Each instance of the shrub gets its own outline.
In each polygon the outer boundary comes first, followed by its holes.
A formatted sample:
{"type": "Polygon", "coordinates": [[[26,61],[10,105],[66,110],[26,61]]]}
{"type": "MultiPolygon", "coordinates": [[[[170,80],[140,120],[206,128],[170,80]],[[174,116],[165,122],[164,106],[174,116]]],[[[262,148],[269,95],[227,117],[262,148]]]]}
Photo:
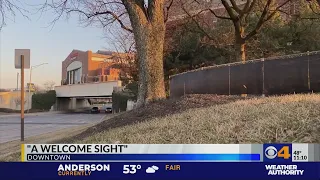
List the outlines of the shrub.
{"type": "Polygon", "coordinates": [[[50,110],[52,105],[54,105],[56,100],[56,92],[53,90],[51,90],[44,93],[38,93],[33,95],[32,98],[32,109],[50,110]]]}
{"type": "Polygon", "coordinates": [[[137,83],[135,82],[128,84],[125,89],[119,92],[115,92],[115,90],[112,95],[112,103],[113,111],[115,112],[119,112],[126,111],[127,107],[127,102],[128,100],[132,100],[134,101],[137,99],[138,87],[137,83]]]}

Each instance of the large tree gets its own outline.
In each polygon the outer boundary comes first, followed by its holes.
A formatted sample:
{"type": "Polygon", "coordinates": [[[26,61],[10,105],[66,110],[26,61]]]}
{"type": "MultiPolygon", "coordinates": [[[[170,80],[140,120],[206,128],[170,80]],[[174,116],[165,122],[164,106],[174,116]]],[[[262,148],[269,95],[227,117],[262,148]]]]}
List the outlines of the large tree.
{"type": "MultiPolygon", "coordinates": [[[[284,0],[280,1],[274,0],[247,0],[243,1],[229,0],[220,0],[222,7],[226,10],[222,13],[218,13],[216,7],[209,7],[203,8],[195,12],[190,10],[190,6],[185,6],[186,1],[180,0],[182,8],[187,15],[199,25],[198,27],[201,28],[201,25],[196,17],[204,13],[209,13],[216,18],[231,21],[233,25],[234,29],[234,34],[235,40],[234,44],[236,56],[237,61],[246,61],[246,48],[245,48],[247,41],[256,35],[267,22],[278,14],[282,11],[284,7],[290,3],[297,1],[298,0],[284,0]],[[258,20],[255,25],[251,29],[247,28],[250,22],[250,17],[254,16],[258,16],[258,20]]],[[[204,3],[197,0],[192,0],[196,3],[204,3]]],[[[206,34],[210,37],[209,33],[204,33],[206,34]]],[[[201,30],[205,32],[204,28],[201,30]]],[[[213,0],[209,0],[210,2],[213,0]]]]}
{"type": "Polygon", "coordinates": [[[54,9],[57,16],[55,20],[59,19],[63,15],[68,15],[73,12],[80,14],[80,20],[91,23],[100,23],[105,27],[117,21],[121,28],[134,33],[135,44],[139,67],[139,91],[137,103],[138,107],[142,106],[151,101],[164,98],[166,97],[164,83],[163,60],[163,48],[164,42],[166,14],[169,7],[165,7],[165,0],[52,0],[51,2],[47,2],[44,7],[50,7],[54,9]],[[129,18],[129,22],[125,21],[129,18]]]}
{"type": "MultiPolygon", "coordinates": [[[[319,15],[317,15],[319,8],[317,2],[308,2],[304,0],[300,0],[299,5],[291,9],[290,13],[285,11],[281,11],[283,16],[276,16],[267,22],[256,36],[250,39],[246,43],[246,58],[251,59],[268,58],[268,57],[319,50],[320,48],[319,34],[320,22],[319,15]]],[[[186,62],[196,66],[190,68],[190,70],[203,65],[206,66],[207,62],[217,64],[232,62],[234,60],[233,56],[234,52],[232,44],[234,40],[234,30],[232,22],[219,19],[214,23],[214,28],[205,22],[209,22],[213,20],[207,18],[204,22],[197,19],[196,20],[201,22],[202,26],[200,30],[195,23],[191,18],[187,18],[183,24],[175,29],[174,40],[165,59],[165,69],[168,69],[170,74],[188,70],[185,65],[186,62]],[[201,29],[206,31],[212,40],[208,39],[201,29]]],[[[249,31],[254,28],[259,20],[259,16],[253,16],[248,19],[249,25],[246,27],[249,31]]]]}

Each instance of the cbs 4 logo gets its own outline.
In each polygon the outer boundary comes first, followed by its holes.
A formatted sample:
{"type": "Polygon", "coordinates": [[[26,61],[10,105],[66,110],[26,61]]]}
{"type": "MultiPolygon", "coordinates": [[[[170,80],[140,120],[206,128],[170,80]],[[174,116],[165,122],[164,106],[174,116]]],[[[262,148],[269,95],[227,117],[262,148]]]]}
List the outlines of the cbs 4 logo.
{"type": "Polygon", "coordinates": [[[291,157],[289,149],[289,146],[283,146],[279,151],[273,146],[268,146],[265,150],[265,156],[269,159],[273,159],[277,157],[279,158],[288,159],[291,157]]]}

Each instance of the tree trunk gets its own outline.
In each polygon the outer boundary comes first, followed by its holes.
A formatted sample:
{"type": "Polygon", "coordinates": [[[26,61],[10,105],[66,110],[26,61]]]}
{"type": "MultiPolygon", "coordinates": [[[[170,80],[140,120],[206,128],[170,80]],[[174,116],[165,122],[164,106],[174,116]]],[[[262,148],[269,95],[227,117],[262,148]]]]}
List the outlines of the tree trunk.
{"type": "Polygon", "coordinates": [[[136,38],[136,43],[139,65],[139,77],[138,98],[137,107],[142,106],[149,102],[156,100],[161,99],[166,97],[165,92],[164,80],[163,63],[163,53],[164,35],[164,31],[156,25],[157,26],[152,26],[146,27],[140,30],[141,34],[140,35],[141,38],[136,38]]]}
{"type": "Polygon", "coordinates": [[[246,52],[245,45],[246,45],[244,41],[238,41],[240,42],[236,42],[235,47],[236,45],[235,49],[236,57],[237,62],[241,62],[239,61],[245,62],[246,60],[246,52]]]}
{"type": "Polygon", "coordinates": [[[165,90],[164,80],[163,61],[163,51],[165,31],[165,26],[163,14],[163,4],[155,4],[155,9],[151,17],[146,17],[145,13],[141,8],[136,5],[131,3],[125,4],[130,17],[131,24],[133,29],[137,52],[138,59],[139,73],[139,79],[138,94],[137,107],[143,106],[149,102],[156,100],[162,99],[166,97],[165,90]]]}
{"type": "Polygon", "coordinates": [[[237,62],[241,62],[239,61],[245,62],[246,60],[246,51],[245,46],[246,42],[244,38],[245,34],[244,33],[244,27],[242,27],[239,25],[235,32],[235,57],[237,62]]]}

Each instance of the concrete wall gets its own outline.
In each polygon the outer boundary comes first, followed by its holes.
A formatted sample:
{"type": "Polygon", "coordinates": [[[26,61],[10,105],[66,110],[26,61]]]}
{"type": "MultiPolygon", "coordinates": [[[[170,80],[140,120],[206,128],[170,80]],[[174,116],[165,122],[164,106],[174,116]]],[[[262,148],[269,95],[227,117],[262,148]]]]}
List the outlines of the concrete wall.
{"type": "Polygon", "coordinates": [[[73,110],[80,109],[88,107],[90,107],[90,105],[87,99],[68,98],[63,98],[59,97],[61,98],[57,98],[55,105],[53,105],[52,110],[55,111],[62,111],[73,110]]]}
{"type": "Polygon", "coordinates": [[[131,111],[130,110],[134,109],[134,107],[136,103],[136,102],[129,100],[127,102],[127,111],[131,111]]]}
{"type": "Polygon", "coordinates": [[[81,108],[90,107],[90,104],[87,99],[76,99],[76,108],[81,108]]]}
{"type": "Polygon", "coordinates": [[[253,94],[260,95],[262,94],[269,95],[312,92],[320,92],[320,51],[315,52],[305,53],[272,58],[248,61],[244,64],[240,62],[238,63],[228,64],[204,68],[180,74],[170,77],[170,97],[178,97],[187,94],[211,94],[228,95],[253,94]]]}
{"type": "MultiPolygon", "coordinates": [[[[19,91],[14,91],[12,92],[0,92],[0,108],[12,109],[13,110],[20,110],[21,108],[19,103],[20,103],[21,92],[19,91]]],[[[32,97],[33,93],[31,92],[29,97],[28,91],[24,93],[25,101],[24,108],[25,110],[33,108],[32,107],[32,97]]]]}
{"type": "Polygon", "coordinates": [[[56,101],[55,105],[53,106],[53,110],[56,111],[64,111],[69,109],[71,105],[71,98],[57,98],[56,101]]]}
{"type": "Polygon", "coordinates": [[[55,89],[58,98],[59,97],[88,97],[107,96],[111,96],[113,91],[114,86],[115,87],[120,87],[121,85],[121,81],[111,81],[109,82],[95,83],[77,84],[60,86],[56,86],[55,89]]]}

